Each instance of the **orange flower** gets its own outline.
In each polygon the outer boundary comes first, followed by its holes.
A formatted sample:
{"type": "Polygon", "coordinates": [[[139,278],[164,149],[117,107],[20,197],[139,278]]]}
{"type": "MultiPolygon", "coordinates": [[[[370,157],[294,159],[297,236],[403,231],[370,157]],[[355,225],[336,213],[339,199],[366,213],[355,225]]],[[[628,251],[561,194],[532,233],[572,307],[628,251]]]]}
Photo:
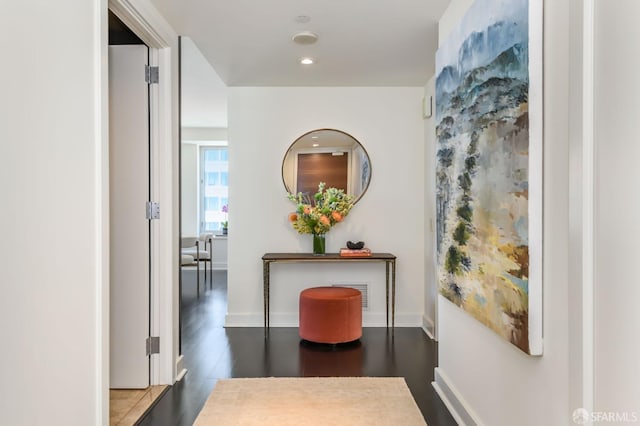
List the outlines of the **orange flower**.
{"type": "Polygon", "coordinates": [[[337,222],[341,222],[343,220],[343,216],[338,212],[334,211],[332,213],[332,218],[337,222]]]}
{"type": "Polygon", "coordinates": [[[325,215],[321,215],[319,219],[320,222],[325,225],[329,226],[330,224],[330,220],[325,215]]]}
{"type": "Polygon", "coordinates": [[[294,212],[289,214],[288,218],[290,222],[294,222],[298,220],[298,216],[297,213],[294,212]]]}
{"type": "Polygon", "coordinates": [[[311,207],[307,205],[308,206],[305,206],[303,210],[304,214],[310,214],[311,212],[311,207]]]}

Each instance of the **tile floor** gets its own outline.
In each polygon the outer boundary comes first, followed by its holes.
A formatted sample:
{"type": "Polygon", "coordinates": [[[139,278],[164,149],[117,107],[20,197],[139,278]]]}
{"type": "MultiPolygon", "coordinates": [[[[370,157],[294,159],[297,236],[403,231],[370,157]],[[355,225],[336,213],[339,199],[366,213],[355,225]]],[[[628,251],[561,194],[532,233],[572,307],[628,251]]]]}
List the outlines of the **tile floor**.
{"type": "Polygon", "coordinates": [[[110,426],[126,426],[133,425],[142,417],[159,397],[164,393],[168,386],[164,385],[152,386],[145,389],[110,389],[110,426]]]}

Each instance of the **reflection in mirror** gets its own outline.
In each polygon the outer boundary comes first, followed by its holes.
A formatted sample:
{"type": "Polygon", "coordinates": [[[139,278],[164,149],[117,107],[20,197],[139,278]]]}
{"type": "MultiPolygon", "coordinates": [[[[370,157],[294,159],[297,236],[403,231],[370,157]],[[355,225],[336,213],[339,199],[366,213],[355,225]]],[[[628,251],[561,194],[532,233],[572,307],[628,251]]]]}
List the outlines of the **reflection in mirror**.
{"type": "Polygon", "coordinates": [[[296,194],[300,192],[312,195],[316,193],[320,182],[325,182],[327,187],[335,187],[354,197],[356,203],[367,190],[371,177],[371,165],[369,157],[363,146],[352,136],[342,131],[331,129],[319,129],[306,133],[294,141],[285,155],[282,166],[282,176],[285,187],[289,193],[296,194]]]}

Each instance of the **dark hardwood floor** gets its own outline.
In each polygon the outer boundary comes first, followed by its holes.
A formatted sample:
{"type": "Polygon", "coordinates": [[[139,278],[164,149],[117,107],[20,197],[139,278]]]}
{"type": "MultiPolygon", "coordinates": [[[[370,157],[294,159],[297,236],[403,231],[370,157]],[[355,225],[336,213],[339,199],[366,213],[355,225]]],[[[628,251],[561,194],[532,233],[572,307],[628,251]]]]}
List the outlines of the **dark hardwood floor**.
{"type": "Polygon", "coordinates": [[[212,287],[200,292],[200,298],[196,298],[195,271],[183,271],[183,342],[182,349],[188,369],[186,376],[169,389],[138,425],[192,425],[218,379],[242,377],[366,376],[387,377],[391,376],[404,377],[407,384],[429,426],[447,426],[456,424],[446,408],[431,386],[437,354],[436,343],[428,338],[420,328],[396,328],[393,334],[385,328],[364,328],[362,339],[358,343],[335,347],[301,342],[296,328],[271,328],[267,339],[262,328],[223,328],[226,305],[226,271],[214,271],[212,287]]]}

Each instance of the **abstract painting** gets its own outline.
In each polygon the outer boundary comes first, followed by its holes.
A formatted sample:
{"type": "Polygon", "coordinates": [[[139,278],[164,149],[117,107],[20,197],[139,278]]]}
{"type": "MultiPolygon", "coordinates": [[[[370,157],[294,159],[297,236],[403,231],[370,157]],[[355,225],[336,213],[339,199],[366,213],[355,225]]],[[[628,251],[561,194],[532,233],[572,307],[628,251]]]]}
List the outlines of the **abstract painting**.
{"type": "Polygon", "coordinates": [[[476,0],[439,49],[436,56],[436,117],[437,151],[436,159],[437,271],[440,294],[526,353],[532,355],[542,355],[542,0],[476,0]]]}

